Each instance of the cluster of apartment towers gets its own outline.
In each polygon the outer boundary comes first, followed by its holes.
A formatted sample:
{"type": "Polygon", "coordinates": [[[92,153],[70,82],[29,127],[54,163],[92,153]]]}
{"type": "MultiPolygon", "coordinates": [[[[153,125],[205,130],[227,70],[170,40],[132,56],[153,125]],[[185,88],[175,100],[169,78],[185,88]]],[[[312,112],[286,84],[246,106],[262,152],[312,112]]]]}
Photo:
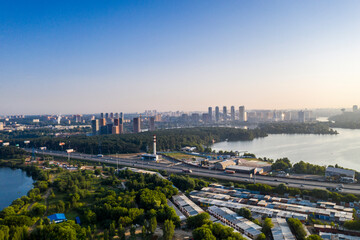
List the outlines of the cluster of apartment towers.
{"type": "MultiPolygon", "coordinates": [[[[124,132],[124,115],[121,111],[121,113],[105,113],[105,116],[103,112],[100,115],[100,119],[93,119],[91,123],[92,127],[92,135],[115,134],[123,134],[124,132]]],[[[133,118],[133,133],[137,133],[141,132],[141,117],[142,116],[133,118]]],[[[155,117],[150,117],[149,120],[149,131],[154,131],[155,129],[155,117]]]]}
{"type": "MultiPolygon", "coordinates": [[[[216,122],[225,121],[232,120],[230,121],[235,121],[236,119],[235,107],[231,105],[230,116],[228,114],[227,107],[225,106],[223,106],[223,110],[221,114],[218,106],[216,106],[215,109],[215,119],[214,119],[213,118],[213,111],[212,107],[209,107],[208,110],[207,116],[208,120],[212,122],[213,120],[217,121],[216,122]]],[[[246,116],[245,107],[240,105],[238,115],[238,120],[242,122],[246,121],[246,116]]]]}

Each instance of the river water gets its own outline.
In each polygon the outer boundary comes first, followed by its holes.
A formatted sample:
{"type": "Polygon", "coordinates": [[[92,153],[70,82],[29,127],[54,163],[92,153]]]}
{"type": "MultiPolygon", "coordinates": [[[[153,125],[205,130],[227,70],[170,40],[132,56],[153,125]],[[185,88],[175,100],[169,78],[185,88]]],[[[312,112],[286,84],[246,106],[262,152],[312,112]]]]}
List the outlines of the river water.
{"type": "Polygon", "coordinates": [[[26,175],[26,172],[19,169],[15,169],[7,168],[0,167],[0,210],[10,205],[12,201],[22,196],[26,195],[29,190],[33,188],[33,182],[34,182],[32,178],[26,175]]]}
{"type": "Polygon", "coordinates": [[[325,135],[303,134],[272,134],[267,137],[255,139],[251,141],[223,142],[215,143],[211,148],[217,151],[221,150],[234,151],[247,151],[256,154],[257,157],[268,157],[274,159],[284,157],[288,157],[292,163],[303,161],[320,165],[333,165],[337,164],[343,167],[354,169],[360,172],[360,130],[346,129],[335,129],[340,133],[337,135],[325,135]]]}

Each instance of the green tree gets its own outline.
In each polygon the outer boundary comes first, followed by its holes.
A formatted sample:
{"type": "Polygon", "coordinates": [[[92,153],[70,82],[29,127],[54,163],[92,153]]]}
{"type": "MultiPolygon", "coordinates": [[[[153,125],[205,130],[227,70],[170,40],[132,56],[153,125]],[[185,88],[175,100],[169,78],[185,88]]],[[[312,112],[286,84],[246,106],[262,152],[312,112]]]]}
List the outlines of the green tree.
{"type": "Polygon", "coordinates": [[[147,231],[145,226],[146,225],[142,226],[142,232],[141,233],[142,239],[146,239],[147,235],[147,231]]]}
{"type": "Polygon", "coordinates": [[[118,228],[118,236],[120,240],[125,240],[125,230],[121,224],[120,224],[118,228]]]}
{"type": "Polygon", "coordinates": [[[150,220],[149,227],[149,231],[151,234],[155,234],[154,233],[157,227],[157,222],[156,217],[152,217],[150,220]]]}
{"type": "Polygon", "coordinates": [[[265,218],[262,224],[262,232],[266,235],[270,234],[271,232],[271,228],[275,227],[274,226],[274,224],[272,222],[271,218],[265,218]]]}
{"type": "Polygon", "coordinates": [[[136,229],[134,225],[131,225],[130,230],[130,237],[131,239],[135,239],[136,238],[136,234],[134,233],[136,233],[136,229]]]}
{"type": "Polygon", "coordinates": [[[191,229],[197,228],[202,226],[210,221],[210,216],[207,212],[203,212],[203,213],[198,214],[194,216],[189,217],[187,220],[187,227],[191,229]]]}
{"type": "Polygon", "coordinates": [[[109,235],[111,238],[115,236],[116,235],[116,231],[115,222],[114,221],[110,224],[109,235]]]}
{"type": "Polygon", "coordinates": [[[194,230],[193,231],[192,233],[194,240],[216,240],[216,238],[213,234],[211,230],[207,227],[205,226],[201,226],[203,227],[199,227],[194,230]]]}
{"type": "Polygon", "coordinates": [[[313,234],[313,235],[308,236],[306,239],[307,240],[322,240],[322,238],[318,235],[313,234]]]}
{"type": "Polygon", "coordinates": [[[104,231],[104,240],[109,240],[109,232],[106,228],[104,231]]]}
{"type": "Polygon", "coordinates": [[[295,237],[299,240],[304,240],[306,235],[306,233],[302,224],[300,220],[298,219],[292,218],[290,218],[287,220],[290,227],[295,235],[295,237]]]}
{"type": "Polygon", "coordinates": [[[164,222],[163,233],[163,239],[166,240],[171,240],[173,238],[175,226],[171,220],[167,220],[164,222]]]}
{"type": "Polygon", "coordinates": [[[251,211],[247,208],[244,207],[236,211],[239,215],[247,219],[252,220],[252,215],[251,211]]]}
{"type": "Polygon", "coordinates": [[[266,237],[264,233],[262,233],[255,239],[258,240],[266,240],[266,237]]]}

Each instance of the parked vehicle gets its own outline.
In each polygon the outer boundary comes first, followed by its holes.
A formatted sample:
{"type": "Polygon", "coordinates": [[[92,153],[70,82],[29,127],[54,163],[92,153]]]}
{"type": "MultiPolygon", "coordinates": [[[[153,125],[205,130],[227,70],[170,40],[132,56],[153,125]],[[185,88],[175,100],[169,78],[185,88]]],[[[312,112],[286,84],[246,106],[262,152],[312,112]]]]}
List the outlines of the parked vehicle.
{"type": "Polygon", "coordinates": [[[231,170],[226,170],[223,172],[230,174],[235,174],[235,171],[231,170]]]}

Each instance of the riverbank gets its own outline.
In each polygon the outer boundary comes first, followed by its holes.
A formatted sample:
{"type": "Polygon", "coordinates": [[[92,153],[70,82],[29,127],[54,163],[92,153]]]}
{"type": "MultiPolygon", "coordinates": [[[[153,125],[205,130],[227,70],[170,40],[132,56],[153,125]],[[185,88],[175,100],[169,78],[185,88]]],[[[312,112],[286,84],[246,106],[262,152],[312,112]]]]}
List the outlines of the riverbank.
{"type": "Polygon", "coordinates": [[[346,129],[334,129],[340,134],[334,135],[295,134],[269,134],[269,136],[265,138],[259,138],[252,141],[220,142],[216,143],[211,146],[212,149],[218,151],[245,151],[253,153],[260,157],[265,157],[275,159],[286,157],[290,159],[292,163],[296,163],[302,161],[318,165],[333,165],[337,164],[344,167],[354,169],[360,172],[360,130],[346,129]]]}

